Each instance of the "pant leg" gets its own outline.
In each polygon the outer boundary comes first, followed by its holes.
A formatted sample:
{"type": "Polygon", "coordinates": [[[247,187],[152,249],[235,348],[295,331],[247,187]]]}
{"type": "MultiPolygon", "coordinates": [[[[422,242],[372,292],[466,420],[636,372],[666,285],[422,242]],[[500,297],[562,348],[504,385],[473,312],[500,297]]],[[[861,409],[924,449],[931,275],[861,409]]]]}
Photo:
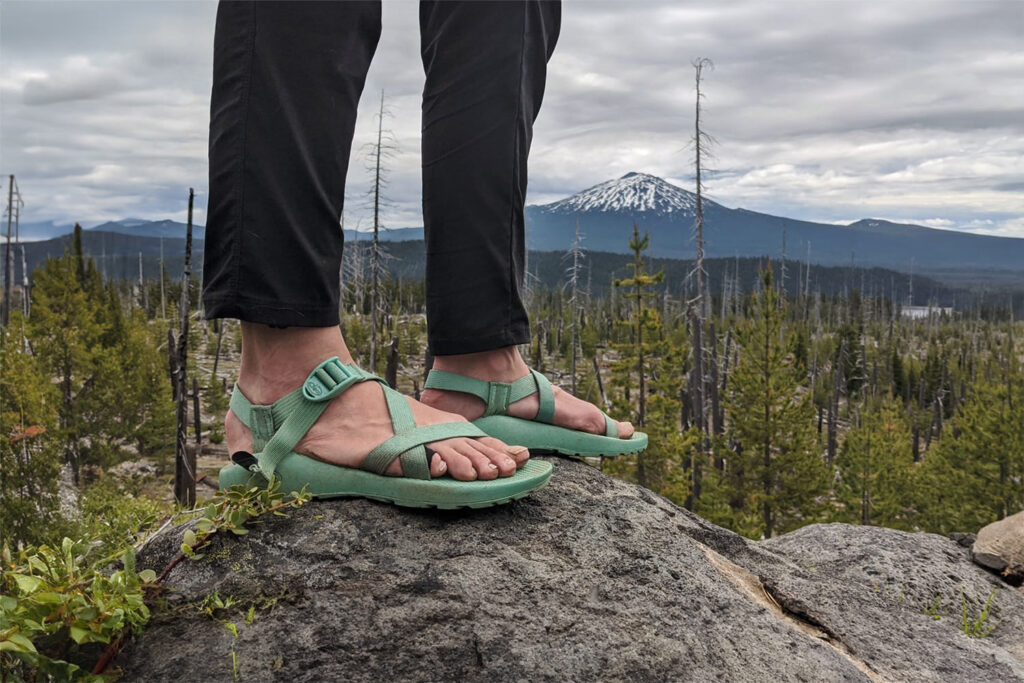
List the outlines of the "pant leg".
{"type": "Polygon", "coordinates": [[[529,323],[520,295],[525,264],[524,207],[527,184],[527,157],[545,86],[546,68],[559,34],[561,11],[560,2],[531,0],[510,2],[424,1],[420,4],[421,51],[426,74],[422,118],[423,207],[426,243],[426,287],[429,345],[436,356],[489,350],[530,341],[529,323]]]}
{"type": "Polygon", "coordinates": [[[209,200],[205,244],[203,302],[208,318],[227,317],[280,326],[330,326],[338,323],[340,265],[343,243],[339,222],[358,102],[381,31],[381,5],[377,2],[221,2],[217,11],[209,147],[209,200]]]}

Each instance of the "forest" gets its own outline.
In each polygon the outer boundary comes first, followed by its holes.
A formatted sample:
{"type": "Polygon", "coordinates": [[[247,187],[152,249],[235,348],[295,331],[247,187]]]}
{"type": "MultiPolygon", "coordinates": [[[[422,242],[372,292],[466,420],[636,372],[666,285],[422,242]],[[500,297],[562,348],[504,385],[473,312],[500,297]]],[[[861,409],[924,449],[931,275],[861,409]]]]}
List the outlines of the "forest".
{"type": "MultiPolygon", "coordinates": [[[[987,302],[914,319],[903,314],[904,297],[877,285],[862,291],[867,276],[851,268],[822,288],[812,268],[762,259],[747,279],[727,264],[712,264],[713,278],[701,267],[667,282],[665,271],[644,256],[651,241],[634,227],[622,229],[632,254],[625,272],[590,268],[580,238],[570,253],[544,255],[548,272],[557,265],[560,279],[528,277],[524,287],[532,322],[532,341],[521,350],[529,363],[561,386],[636,424],[650,435],[650,447],[640,455],[589,463],[613,476],[637,483],[717,524],[759,540],[816,522],[842,522],[939,533],[973,530],[1024,508],[1024,375],[1019,341],[1024,329],[1014,318],[1010,296],[1003,307],[987,302]]],[[[106,280],[83,249],[80,229],[62,257],[48,259],[32,273],[30,289],[17,288],[0,343],[0,535],[3,551],[0,639],[6,664],[29,663],[58,677],[77,670],[74,652],[90,643],[109,643],[145,622],[144,589],[154,577],[133,575],[133,554],[156,529],[212,513],[217,469],[227,462],[222,426],[242,344],[237,322],[203,320],[196,277],[106,280]],[[175,486],[176,451],[184,447],[198,467],[194,501],[175,486]],[[62,627],[72,640],[41,654],[26,633],[56,637],[62,627]],[[101,605],[81,595],[82,575],[103,586],[101,605]]],[[[423,280],[391,277],[397,257],[382,245],[348,249],[341,269],[341,327],[358,361],[410,395],[418,395],[428,364],[423,280]]]]}

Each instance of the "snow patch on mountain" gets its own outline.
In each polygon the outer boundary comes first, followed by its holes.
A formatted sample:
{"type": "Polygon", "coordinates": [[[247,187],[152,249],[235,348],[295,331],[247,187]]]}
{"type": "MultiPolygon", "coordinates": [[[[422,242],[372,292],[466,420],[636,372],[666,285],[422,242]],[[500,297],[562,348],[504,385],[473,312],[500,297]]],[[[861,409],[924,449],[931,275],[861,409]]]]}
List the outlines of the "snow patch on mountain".
{"type": "Polygon", "coordinates": [[[545,213],[569,214],[591,212],[644,213],[662,216],[672,214],[694,215],[696,206],[696,195],[671,184],[660,178],[646,173],[630,172],[620,178],[606,181],[564,199],[537,207],[545,213]]]}

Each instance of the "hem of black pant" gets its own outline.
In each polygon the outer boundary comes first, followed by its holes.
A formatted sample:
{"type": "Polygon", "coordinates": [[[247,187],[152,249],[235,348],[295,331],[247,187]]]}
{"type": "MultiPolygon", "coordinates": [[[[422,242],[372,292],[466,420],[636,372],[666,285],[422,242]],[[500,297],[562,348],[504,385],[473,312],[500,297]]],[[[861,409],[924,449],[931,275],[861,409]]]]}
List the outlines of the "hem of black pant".
{"type": "Polygon", "coordinates": [[[205,317],[208,320],[223,318],[238,319],[247,322],[283,327],[331,327],[339,324],[339,310],[334,307],[291,305],[278,302],[254,299],[242,296],[221,297],[203,297],[205,317]]]}
{"type": "Polygon", "coordinates": [[[447,340],[431,338],[429,342],[431,353],[436,356],[456,355],[488,351],[528,343],[530,339],[529,327],[524,325],[505,329],[494,334],[483,336],[476,336],[471,339],[451,339],[447,340]]]}

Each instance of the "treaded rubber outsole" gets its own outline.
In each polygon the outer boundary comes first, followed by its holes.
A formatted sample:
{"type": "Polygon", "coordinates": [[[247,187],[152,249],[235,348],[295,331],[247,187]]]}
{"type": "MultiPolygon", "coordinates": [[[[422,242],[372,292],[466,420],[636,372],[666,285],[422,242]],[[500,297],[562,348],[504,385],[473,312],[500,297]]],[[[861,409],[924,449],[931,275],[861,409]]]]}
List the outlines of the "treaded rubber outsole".
{"type": "MultiPolygon", "coordinates": [[[[365,471],[335,466],[294,453],[285,458],[278,466],[277,473],[281,480],[281,491],[287,493],[300,490],[304,485],[314,498],[321,499],[352,497],[365,498],[404,507],[445,509],[484,508],[508,503],[526,496],[547,484],[553,468],[550,462],[529,461],[511,476],[491,480],[457,481],[449,477],[427,480],[378,475],[365,471]]],[[[264,485],[264,479],[237,465],[228,465],[220,471],[219,488],[226,489],[233,485],[264,485]]]]}

